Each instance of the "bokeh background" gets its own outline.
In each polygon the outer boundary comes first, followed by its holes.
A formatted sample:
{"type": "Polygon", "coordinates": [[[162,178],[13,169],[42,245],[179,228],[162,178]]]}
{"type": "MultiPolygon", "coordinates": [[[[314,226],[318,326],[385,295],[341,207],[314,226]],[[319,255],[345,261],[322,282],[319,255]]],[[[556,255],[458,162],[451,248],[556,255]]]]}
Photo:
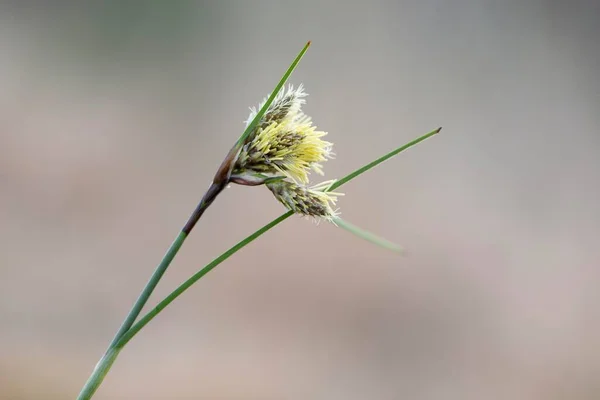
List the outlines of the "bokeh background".
{"type": "MultiPolygon", "coordinates": [[[[600,255],[600,156],[600,4],[596,1],[527,1],[459,0],[340,2],[153,1],[139,2],[2,2],[0,8],[0,399],[74,399],[158,261],[190,213],[229,147],[241,132],[249,109],[269,92],[307,39],[314,43],[289,82],[305,84],[310,95],[305,110],[334,143],[337,158],[326,165],[327,178],[335,178],[440,125],[442,133],[345,186],[340,205],[345,219],[404,245],[410,254],[401,258],[324,223],[318,226],[298,217],[287,221],[210,273],[141,332],[122,353],[95,398],[110,399],[597,399],[600,395],[600,255]]],[[[266,189],[233,186],[223,194],[202,219],[151,299],[152,304],[214,257],[284,211],[266,189]]]]}

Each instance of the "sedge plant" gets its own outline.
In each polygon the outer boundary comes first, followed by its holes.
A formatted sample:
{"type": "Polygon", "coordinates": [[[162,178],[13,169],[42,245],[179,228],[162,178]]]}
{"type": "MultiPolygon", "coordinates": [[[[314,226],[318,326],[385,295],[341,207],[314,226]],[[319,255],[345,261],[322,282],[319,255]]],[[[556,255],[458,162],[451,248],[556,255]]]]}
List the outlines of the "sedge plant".
{"type": "Polygon", "coordinates": [[[218,265],[280,223],[296,214],[331,223],[375,244],[398,252],[402,250],[399,246],[362,229],[342,219],[338,209],[334,208],[338,197],[343,194],[334,190],[403,151],[438,133],[442,128],[436,129],[402,146],[367,164],[338,180],[330,180],[310,185],[310,172],[323,175],[322,163],[333,157],[332,144],[324,140],[325,132],[317,130],[310,118],[301,111],[307,95],[302,85],[285,87],[286,82],[311,44],[309,41],[297,56],[271,93],[257,109],[252,108],[244,131],[224,159],[204,195],[156,268],[79,394],[78,400],[91,399],[106,376],[124,346],[173,301],[218,265]],[[248,186],[265,186],[288,211],[239,242],[204,267],[184,282],[144,315],[139,317],[150,296],[181,247],[205,211],[223,190],[231,183],[248,186]]]}

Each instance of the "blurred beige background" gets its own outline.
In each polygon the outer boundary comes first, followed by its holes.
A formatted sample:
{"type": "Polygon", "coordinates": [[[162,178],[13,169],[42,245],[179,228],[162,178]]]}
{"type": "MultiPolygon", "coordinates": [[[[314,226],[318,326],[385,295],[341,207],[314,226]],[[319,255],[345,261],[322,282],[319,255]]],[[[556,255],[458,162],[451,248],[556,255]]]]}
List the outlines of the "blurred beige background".
{"type": "MultiPolygon", "coordinates": [[[[326,165],[327,178],[335,178],[440,125],[445,128],[439,135],[345,186],[340,205],[344,218],[404,245],[411,254],[402,259],[333,227],[293,217],[213,271],[149,325],[120,356],[95,399],[597,399],[600,395],[600,258],[597,247],[600,234],[600,116],[600,7],[598,2],[458,0],[343,2],[156,2],[2,2],[0,12],[0,399],[74,399],[156,264],[192,210],[227,150],[241,132],[249,109],[268,93],[307,39],[314,43],[290,81],[305,84],[310,95],[305,110],[334,143],[337,158],[326,165]]],[[[235,186],[224,193],[206,214],[161,283],[152,304],[225,249],[284,211],[265,189],[235,186]]]]}

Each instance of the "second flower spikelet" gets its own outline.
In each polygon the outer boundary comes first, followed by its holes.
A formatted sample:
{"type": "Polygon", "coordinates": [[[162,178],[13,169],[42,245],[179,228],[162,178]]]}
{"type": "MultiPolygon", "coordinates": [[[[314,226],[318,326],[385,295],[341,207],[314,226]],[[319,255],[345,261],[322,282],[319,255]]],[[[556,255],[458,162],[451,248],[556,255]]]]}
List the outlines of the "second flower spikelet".
{"type": "Polygon", "coordinates": [[[297,185],[294,183],[282,180],[272,182],[268,182],[266,185],[280,202],[293,212],[306,216],[314,217],[317,221],[323,219],[329,222],[334,222],[334,218],[338,217],[338,212],[332,208],[341,194],[328,191],[330,187],[335,181],[327,181],[315,186],[309,188],[297,185]]]}
{"type": "MultiPolygon", "coordinates": [[[[296,90],[292,85],[286,90],[282,88],[259,122],[254,130],[247,138],[236,161],[233,174],[237,176],[250,176],[254,174],[277,175],[283,175],[300,184],[307,184],[310,171],[312,170],[322,175],[321,163],[332,157],[332,144],[321,139],[327,132],[317,131],[310,118],[301,111],[306,94],[301,84],[296,90]]],[[[247,124],[251,122],[258,112],[252,108],[247,124]]]]}

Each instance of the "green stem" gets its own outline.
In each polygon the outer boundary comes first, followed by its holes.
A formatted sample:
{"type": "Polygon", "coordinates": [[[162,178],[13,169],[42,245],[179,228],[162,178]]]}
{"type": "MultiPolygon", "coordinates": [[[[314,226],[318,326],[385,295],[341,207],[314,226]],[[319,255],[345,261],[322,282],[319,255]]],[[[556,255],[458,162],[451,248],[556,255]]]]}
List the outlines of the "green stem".
{"type": "Polygon", "coordinates": [[[235,245],[215,259],[183,283],[178,287],[155,307],[145,315],[123,335],[117,343],[117,347],[121,348],[127,344],[140,330],[166,307],[196,282],[217,266],[248,244],[253,241],[272,228],[293,215],[293,211],[289,211],[282,215],[261,228],[235,245]]]}
{"type": "Polygon", "coordinates": [[[166,271],[166,270],[183,244],[188,235],[182,231],[181,231],[171,245],[140,294],[112,341],[109,347],[110,348],[116,345],[121,336],[131,327],[140,313],[151,294],[166,271]]]}
{"type": "MultiPolygon", "coordinates": [[[[81,391],[77,399],[82,400],[90,399],[104,379],[122,347],[131,337],[125,341],[120,340],[129,331],[158,283],[185,240],[204,212],[229,182],[230,177],[238,152],[244,141],[255,127],[285,83],[311,44],[309,40],[300,52],[285,73],[267,100],[226,157],[213,178],[213,182],[154,272],[115,336],[109,347],[99,362],[81,391]]],[[[213,268],[236,251],[236,250],[216,263],[213,268]]],[[[197,273],[199,279],[212,268],[209,268],[203,274],[197,273]]]]}
{"type": "MultiPolygon", "coordinates": [[[[188,289],[196,282],[213,269],[245,246],[294,214],[292,211],[288,211],[233,246],[179,286],[153,309],[146,314],[123,335],[116,345],[120,348],[124,346],[145,326],[171,303],[188,289]]],[[[392,151],[372,162],[360,168],[337,181],[329,188],[329,191],[334,190],[365,172],[377,166],[390,158],[432,136],[440,132],[441,128],[437,129],[414,140],[392,151]]],[[[366,237],[371,240],[373,237],[366,237]]]]}
{"type": "Polygon", "coordinates": [[[107,374],[119,353],[122,348],[113,348],[111,346],[100,360],[86,383],[80,393],[77,399],[90,399],[93,395],[107,374]]]}
{"type": "Polygon", "coordinates": [[[121,349],[117,345],[122,336],[130,329],[166,270],[181,247],[187,237],[186,233],[181,231],[171,245],[144,288],[128,314],[122,324],[105,353],[96,366],[77,398],[79,400],[86,400],[92,397],[104,379],[110,369],[118,354],[121,349]]]}
{"type": "Polygon", "coordinates": [[[120,327],[108,348],[79,394],[77,400],[86,400],[91,398],[105,377],[117,356],[120,349],[117,345],[122,336],[129,330],[141,312],[155,288],[191,231],[204,212],[223,189],[226,185],[213,183],[209,188],[188,220],[185,225],[171,245],[156,268],[120,327]]]}

